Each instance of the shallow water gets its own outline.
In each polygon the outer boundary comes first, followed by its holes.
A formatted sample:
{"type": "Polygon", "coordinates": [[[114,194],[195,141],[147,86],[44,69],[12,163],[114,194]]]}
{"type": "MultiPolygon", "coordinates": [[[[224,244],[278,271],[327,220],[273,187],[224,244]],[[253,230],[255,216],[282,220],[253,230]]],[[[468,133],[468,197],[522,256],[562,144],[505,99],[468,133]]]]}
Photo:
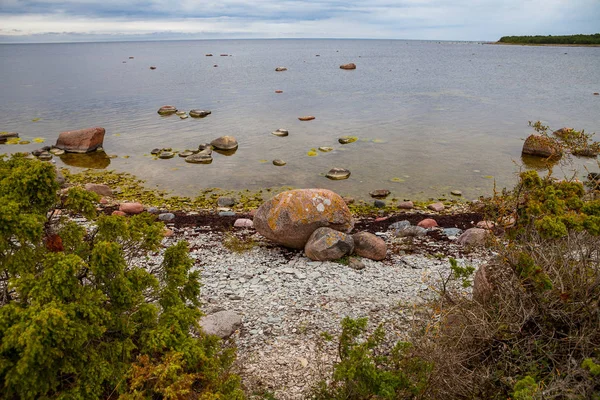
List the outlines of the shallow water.
{"type": "MultiPolygon", "coordinates": [[[[197,41],[0,45],[0,131],[18,131],[23,139],[45,138],[45,145],[54,144],[60,131],[96,126],[106,127],[104,150],[118,158],[88,164],[133,173],[155,186],[183,195],[195,195],[201,188],[246,189],[284,186],[329,188],[341,193],[365,198],[372,189],[389,188],[395,197],[417,199],[448,195],[450,190],[461,189],[467,199],[491,193],[495,182],[497,187],[511,186],[520,167],[522,140],[532,132],[526,122],[540,120],[556,129],[565,126],[600,133],[600,97],[592,94],[600,90],[600,48],[498,46],[474,43],[368,40],[217,40],[197,41]],[[156,160],[148,154],[154,147],[192,148],[223,135],[235,136],[241,145],[233,156],[215,155],[211,165],[188,164],[181,158],[156,160]],[[203,119],[158,116],[156,110],[164,104],[172,104],[183,110],[208,109],[213,114],[203,119]],[[352,174],[348,180],[331,181],[323,177],[331,167],[349,168],[352,174]],[[311,157],[306,152],[320,146],[332,146],[336,150],[311,157]],[[352,134],[360,139],[353,144],[339,145],[337,138],[352,134]],[[276,137],[270,133],[280,127],[291,131],[288,137],[276,137]],[[357,70],[340,70],[339,64],[356,62],[357,70]],[[284,159],[288,164],[282,167],[272,165],[272,159],[284,159]],[[298,116],[315,115],[314,121],[300,122],[298,116]],[[288,72],[274,72],[276,66],[287,66],[288,72]]],[[[595,160],[582,160],[554,172],[558,174],[599,170],[595,160]]],[[[28,145],[0,145],[0,152],[30,151],[43,145],[32,143],[28,145]]],[[[56,162],[77,169],[89,162],[72,155],[56,162]]]]}

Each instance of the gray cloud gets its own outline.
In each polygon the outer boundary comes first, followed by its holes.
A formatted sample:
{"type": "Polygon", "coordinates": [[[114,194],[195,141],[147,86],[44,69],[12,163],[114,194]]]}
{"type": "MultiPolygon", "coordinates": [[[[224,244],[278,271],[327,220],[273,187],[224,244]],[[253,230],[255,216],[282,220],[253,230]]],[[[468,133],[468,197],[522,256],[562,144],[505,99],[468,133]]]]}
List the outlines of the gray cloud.
{"type": "Polygon", "coordinates": [[[164,0],[139,1],[135,0],[0,0],[2,4],[0,8],[0,41],[37,41],[76,38],[92,38],[96,40],[113,40],[118,37],[153,38],[159,37],[178,38],[247,37],[345,37],[474,40],[497,40],[501,35],[518,34],[551,34],[592,33],[600,31],[600,0],[481,0],[477,1],[457,0],[376,0],[370,1],[342,0],[208,0],[204,1],[182,0],[175,2],[164,0]]]}

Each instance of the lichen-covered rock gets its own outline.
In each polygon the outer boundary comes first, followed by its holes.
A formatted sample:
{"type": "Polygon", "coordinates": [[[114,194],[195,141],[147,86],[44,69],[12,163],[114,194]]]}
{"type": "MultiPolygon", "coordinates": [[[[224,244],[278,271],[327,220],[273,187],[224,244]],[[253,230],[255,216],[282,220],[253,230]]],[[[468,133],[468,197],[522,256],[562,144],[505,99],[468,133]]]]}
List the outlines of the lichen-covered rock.
{"type": "Polygon", "coordinates": [[[384,240],[369,232],[359,232],[353,235],[354,245],[354,253],[359,256],[378,261],[385,259],[387,252],[387,246],[384,240]]]}
{"type": "Polygon", "coordinates": [[[351,254],[354,248],[354,241],[351,235],[325,227],[322,227],[315,230],[309,238],[305,246],[304,250],[307,257],[314,261],[329,261],[336,260],[346,255],[351,254]]]}
{"type": "Polygon", "coordinates": [[[277,243],[291,248],[302,249],[313,232],[320,227],[326,227],[343,232],[349,232],[354,226],[352,216],[344,200],[334,192],[324,189],[298,189],[280,193],[260,206],[254,218],[254,226],[261,235],[277,243]]]}
{"type": "Polygon", "coordinates": [[[55,146],[56,148],[61,149],[67,152],[78,153],[85,153],[94,151],[103,145],[103,141],[105,134],[105,129],[101,127],[94,127],[79,130],[62,132],[60,133],[55,146]]]}
{"type": "Polygon", "coordinates": [[[558,158],[562,155],[562,151],[559,145],[556,141],[551,138],[544,136],[531,134],[525,141],[523,145],[522,153],[525,154],[547,158],[551,157],[554,158],[558,158]]]}

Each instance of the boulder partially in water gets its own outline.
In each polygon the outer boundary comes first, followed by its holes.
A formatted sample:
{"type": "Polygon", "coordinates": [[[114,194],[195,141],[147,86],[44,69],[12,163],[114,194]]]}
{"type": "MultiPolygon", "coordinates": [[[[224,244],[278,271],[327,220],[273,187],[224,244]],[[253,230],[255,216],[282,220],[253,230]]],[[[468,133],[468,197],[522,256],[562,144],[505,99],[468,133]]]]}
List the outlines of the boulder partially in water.
{"type": "Polygon", "coordinates": [[[163,115],[171,115],[177,112],[178,111],[176,107],[171,105],[165,105],[161,107],[160,107],[158,111],[157,110],[158,114],[163,115]]]}
{"type": "Polygon", "coordinates": [[[301,121],[308,121],[313,120],[316,118],[313,116],[304,116],[297,118],[301,121]]]}
{"type": "Polygon", "coordinates": [[[189,116],[196,118],[203,118],[211,114],[211,112],[210,110],[206,110],[194,109],[189,111],[189,116]]]}
{"type": "Polygon", "coordinates": [[[213,159],[211,155],[210,154],[200,153],[196,153],[198,154],[193,154],[186,157],[185,161],[189,163],[202,164],[208,164],[212,163],[213,159]]]}
{"type": "Polygon", "coordinates": [[[348,179],[351,174],[351,173],[348,169],[342,168],[331,168],[326,175],[326,177],[332,180],[341,180],[348,179]]]}
{"type": "Polygon", "coordinates": [[[525,140],[522,151],[522,154],[526,154],[540,157],[549,158],[560,158],[562,155],[562,151],[559,144],[555,140],[550,137],[532,134],[525,140]]]}
{"type": "Polygon", "coordinates": [[[340,69],[348,70],[352,70],[356,69],[356,65],[353,63],[350,63],[346,64],[340,65],[340,69]]]}
{"type": "Polygon", "coordinates": [[[221,137],[216,139],[211,142],[212,147],[218,150],[223,150],[227,151],[234,150],[238,148],[238,143],[236,139],[234,137],[230,136],[223,136],[221,137]]]}
{"type": "Polygon", "coordinates": [[[298,189],[280,193],[260,206],[254,217],[254,226],[261,235],[277,243],[290,248],[302,249],[313,232],[320,227],[326,227],[343,232],[349,232],[354,226],[353,218],[344,200],[334,192],[324,189],[298,189]]]}
{"type": "Polygon", "coordinates": [[[103,145],[103,141],[105,134],[105,129],[101,127],[95,127],[78,130],[62,132],[59,135],[55,147],[63,150],[67,152],[78,153],[86,153],[94,151],[103,145]]]}

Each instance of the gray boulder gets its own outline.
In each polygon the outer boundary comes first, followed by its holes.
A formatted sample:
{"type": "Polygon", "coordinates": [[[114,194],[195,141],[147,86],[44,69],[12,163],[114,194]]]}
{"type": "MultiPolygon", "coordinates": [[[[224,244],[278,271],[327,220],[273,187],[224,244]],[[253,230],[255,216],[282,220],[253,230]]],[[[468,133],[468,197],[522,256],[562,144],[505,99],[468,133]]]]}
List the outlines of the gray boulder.
{"type": "Polygon", "coordinates": [[[220,311],[213,314],[202,317],[199,323],[204,332],[211,335],[215,335],[223,339],[227,338],[232,335],[235,331],[241,327],[242,323],[242,317],[233,311],[220,311]]]}
{"type": "Polygon", "coordinates": [[[314,261],[329,261],[336,260],[346,255],[351,254],[354,248],[354,241],[351,235],[331,229],[332,228],[323,227],[315,230],[306,243],[304,250],[307,257],[314,261]]]}

